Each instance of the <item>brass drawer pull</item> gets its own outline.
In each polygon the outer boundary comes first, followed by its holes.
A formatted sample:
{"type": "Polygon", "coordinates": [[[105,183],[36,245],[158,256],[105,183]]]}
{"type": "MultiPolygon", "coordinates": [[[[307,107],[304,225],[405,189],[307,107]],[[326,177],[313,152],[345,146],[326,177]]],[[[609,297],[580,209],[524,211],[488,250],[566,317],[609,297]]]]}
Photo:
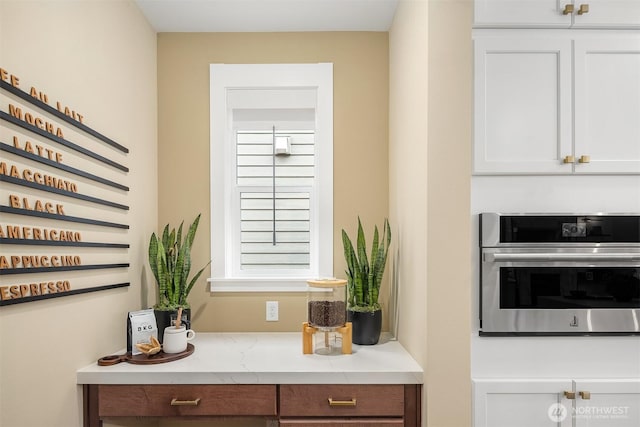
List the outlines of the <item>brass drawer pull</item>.
{"type": "Polygon", "coordinates": [[[194,400],[178,400],[177,398],[173,398],[170,404],[172,406],[198,406],[201,399],[199,398],[198,398],[194,400]]]}
{"type": "Polygon", "coordinates": [[[584,400],[590,400],[591,396],[590,392],[588,391],[580,391],[579,393],[580,397],[584,400]]]}
{"type": "Polygon", "coordinates": [[[564,396],[568,399],[572,400],[575,399],[575,392],[569,391],[564,391],[564,396]]]}
{"type": "Polygon", "coordinates": [[[569,15],[573,13],[574,11],[574,5],[572,4],[566,4],[562,12],[563,15],[569,15]]]}
{"type": "Polygon", "coordinates": [[[351,400],[334,400],[330,397],[329,396],[328,401],[328,402],[330,406],[356,406],[356,398],[352,398],[351,400]]]}

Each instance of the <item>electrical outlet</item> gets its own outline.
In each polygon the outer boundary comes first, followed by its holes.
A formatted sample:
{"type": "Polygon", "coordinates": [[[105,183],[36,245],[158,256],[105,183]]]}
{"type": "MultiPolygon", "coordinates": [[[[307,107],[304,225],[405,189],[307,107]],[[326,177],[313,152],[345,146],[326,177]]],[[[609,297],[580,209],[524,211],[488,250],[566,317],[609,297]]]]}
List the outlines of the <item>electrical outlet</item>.
{"type": "Polygon", "coordinates": [[[278,321],[279,319],[278,306],[278,301],[267,301],[266,304],[266,321],[278,321]]]}

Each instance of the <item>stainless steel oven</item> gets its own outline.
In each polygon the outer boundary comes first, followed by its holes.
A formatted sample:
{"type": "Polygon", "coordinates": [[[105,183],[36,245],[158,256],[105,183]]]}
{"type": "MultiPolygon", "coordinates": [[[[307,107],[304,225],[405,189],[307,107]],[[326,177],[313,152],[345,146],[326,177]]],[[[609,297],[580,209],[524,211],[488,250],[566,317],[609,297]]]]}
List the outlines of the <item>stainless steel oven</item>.
{"type": "Polygon", "coordinates": [[[640,334],[640,215],[626,214],[611,215],[599,214],[587,215],[565,214],[514,214],[482,213],[480,219],[480,335],[555,335],[640,334]]]}

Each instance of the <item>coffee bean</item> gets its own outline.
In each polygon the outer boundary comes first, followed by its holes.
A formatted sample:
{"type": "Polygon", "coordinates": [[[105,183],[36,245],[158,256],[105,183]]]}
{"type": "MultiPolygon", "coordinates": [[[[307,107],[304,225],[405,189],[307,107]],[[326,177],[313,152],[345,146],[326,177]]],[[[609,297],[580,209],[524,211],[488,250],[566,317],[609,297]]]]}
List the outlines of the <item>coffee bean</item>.
{"type": "Polygon", "coordinates": [[[308,319],[311,326],[320,327],[338,327],[344,325],[346,320],[346,304],[342,301],[310,301],[308,304],[308,319]]]}

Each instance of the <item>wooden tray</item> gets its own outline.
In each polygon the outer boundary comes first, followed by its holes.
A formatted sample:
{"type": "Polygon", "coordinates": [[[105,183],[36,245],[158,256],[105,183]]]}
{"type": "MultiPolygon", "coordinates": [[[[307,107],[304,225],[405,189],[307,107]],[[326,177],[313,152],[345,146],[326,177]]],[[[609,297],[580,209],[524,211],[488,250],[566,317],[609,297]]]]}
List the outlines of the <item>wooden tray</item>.
{"type": "Polygon", "coordinates": [[[194,345],[188,342],[186,350],[180,353],[168,354],[161,351],[154,355],[148,356],[144,354],[132,355],[130,351],[122,355],[110,355],[100,358],[97,362],[99,366],[109,366],[117,364],[121,362],[126,362],[134,364],[140,364],[144,365],[164,363],[184,358],[190,355],[194,352],[194,345]]]}

